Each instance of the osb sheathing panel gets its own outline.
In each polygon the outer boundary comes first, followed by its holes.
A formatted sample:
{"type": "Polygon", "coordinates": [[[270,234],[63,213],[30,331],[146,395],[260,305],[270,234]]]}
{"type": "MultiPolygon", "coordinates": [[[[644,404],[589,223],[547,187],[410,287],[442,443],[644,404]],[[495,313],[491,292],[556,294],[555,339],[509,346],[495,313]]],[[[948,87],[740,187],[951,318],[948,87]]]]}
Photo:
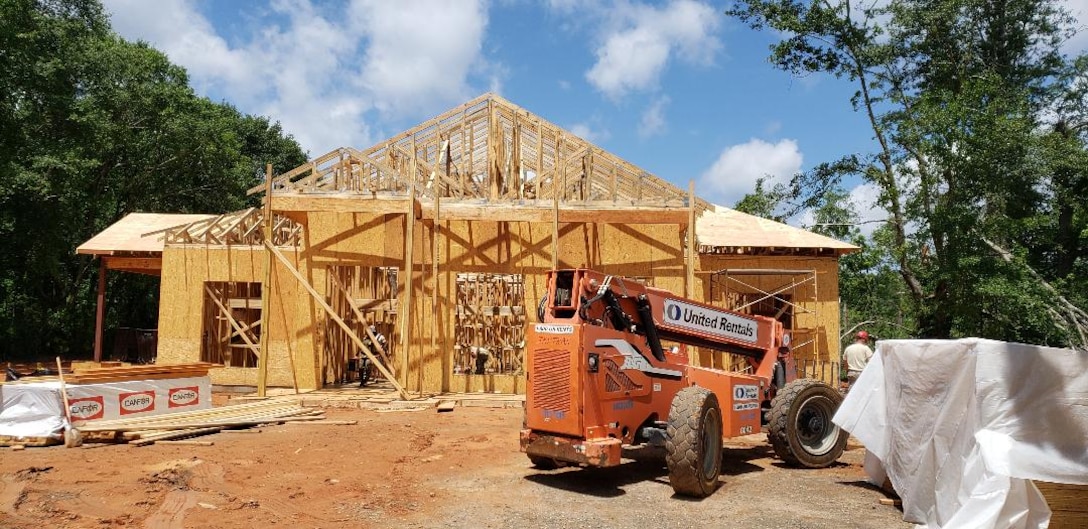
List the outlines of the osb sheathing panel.
{"type": "MultiPolygon", "coordinates": [[[[416,220],[411,343],[408,352],[408,370],[397,364],[399,376],[410,389],[431,392],[446,391],[525,392],[525,375],[453,375],[452,370],[456,274],[460,273],[523,273],[526,309],[532,322],[552,261],[552,223],[440,221],[438,295],[435,299],[432,273],[434,232],[430,221],[416,220]]],[[[647,278],[652,285],[682,295],[685,291],[685,234],[682,225],[604,225],[560,224],[559,267],[591,267],[612,274],[647,278]]],[[[201,285],[203,281],[260,281],[264,274],[260,251],[173,247],[164,252],[163,297],[160,337],[160,358],[188,362],[199,357],[201,285]]],[[[318,292],[327,297],[325,270],[334,265],[393,266],[402,269],[397,298],[404,300],[408,274],[403,272],[405,216],[338,213],[309,213],[304,234],[307,244],[298,257],[288,252],[318,292]]],[[[283,306],[273,313],[273,358],[269,374],[270,385],[291,386],[286,350],[289,343],[296,356],[299,373],[309,373],[309,385],[332,380],[323,371],[322,326],[334,324],[285,270],[278,269],[273,302],[283,306]]],[[[706,300],[710,295],[710,272],[726,268],[817,269],[819,322],[798,313],[798,326],[820,328],[817,347],[822,360],[838,359],[837,261],[833,258],[702,256],[696,260],[695,298],[706,300]]],[[[213,374],[215,383],[255,385],[256,369],[222,369],[213,374]]],[[[779,285],[783,278],[748,277],[744,280],[766,289],[779,285]]],[[[811,299],[807,285],[794,293],[799,298],[811,299]]],[[[712,356],[702,354],[697,360],[703,365],[711,365],[712,356]]]]}
{"type": "MultiPolygon", "coordinates": [[[[839,358],[839,324],[838,260],[832,257],[823,258],[784,256],[771,256],[749,257],[704,255],[699,257],[696,276],[697,290],[703,298],[714,304],[721,304],[723,284],[728,284],[730,290],[748,289],[734,282],[724,283],[724,278],[719,276],[713,288],[714,299],[710,299],[713,273],[725,269],[760,269],[813,270],[817,273],[815,285],[810,281],[781,293],[790,294],[797,305],[816,313],[794,311],[795,327],[816,329],[815,343],[794,350],[797,359],[838,362],[839,358]]],[[[752,276],[736,276],[746,283],[771,293],[795,279],[799,282],[806,278],[803,274],[795,277],[777,275],[752,276]]],[[[702,365],[712,365],[710,354],[703,352],[698,359],[702,365]]]]}
{"type": "MultiPolygon", "coordinates": [[[[164,249],[160,301],[158,362],[163,364],[196,362],[200,360],[203,303],[205,298],[204,286],[207,281],[264,282],[264,252],[258,248],[245,247],[215,248],[200,246],[171,246],[164,249]]],[[[288,271],[275,261],[268,311],[270,331],[268,385],[289,387],[293,385],[290,353],[294,358],[295,375],[299,388],[317,388],[317,368],[312,341],[311,316],[313,306],[307,294],[288,271]]],[[[210,371],[213,384],[242,385],[257,385],[257,368],[218,368],[210,371]]],[[[290,260],[296,259],[294,251],[284,251],[290,260]]]]}

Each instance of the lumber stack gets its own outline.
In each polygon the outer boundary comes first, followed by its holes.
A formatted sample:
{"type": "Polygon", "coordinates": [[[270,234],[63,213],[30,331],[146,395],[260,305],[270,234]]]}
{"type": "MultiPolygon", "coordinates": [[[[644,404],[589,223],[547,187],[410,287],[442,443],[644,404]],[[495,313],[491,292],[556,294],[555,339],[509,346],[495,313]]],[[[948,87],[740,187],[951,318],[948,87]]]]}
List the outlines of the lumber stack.
{"type": "Polygon", "coordinates": [[[1079,528],[1088,526],[1088,486],[1063,484],[1035,481],[1035,484],[1043,495],[1052,511],[1050,527],[1054,529],[1079,528]]]}
{"type": "Polygon", "coordinates": [[[162,415],[122,419],[89,421],[78,427],[84,442],[118,442],[141,446],[152,444],[158,441],[182,439],[215,433],[226,430],[248,428],[261,425],[303,421],[314,421],[326,419],[322,411],[303,407],[295,402],[273,401],[260,401],[245,404],[231,405],[216,408],[174,413],[162,415]]]}
{"type": "MultiPolygon", "coordinates": [[[[87,384],[120,382],[140,380],[169,379],[207,376],[209,369],[221,365],[210,363],[202,362],[198,363],[167,365],[121,365],[113,366],[105,364],[87,369],[77,365],[73,371],[63,373],[66,384],[87,384]]],[[[52,381],[58,380],[57,376],[22,377],[16,382],[29,382],[52,381]]]]}
{"type": "Polygon", "coordinates": [[[218,364],[202,363],[167,365],[142,365],[111,367],[106,367],[84,370],[78,370],[65,375],[65,382],[69,384],[84,384],[138,380],[165,379],[199,377],[207,376],[208,370],[218,364]]]}

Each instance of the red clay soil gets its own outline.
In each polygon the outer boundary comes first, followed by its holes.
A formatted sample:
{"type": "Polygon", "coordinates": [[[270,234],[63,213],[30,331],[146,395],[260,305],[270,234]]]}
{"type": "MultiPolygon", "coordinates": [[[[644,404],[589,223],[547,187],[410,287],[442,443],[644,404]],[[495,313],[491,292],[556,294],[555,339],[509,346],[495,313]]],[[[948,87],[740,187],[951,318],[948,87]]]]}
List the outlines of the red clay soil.
{"type": "Polygon", "coordinates": [[[216,443],[212,446],[149,445],[90,445],[80,448],[0,449],[0,528],[80,527],[220,528],[281,527],[545,527],[590,526],[609,527],[722,526],[712,520],[748,521],[760,526],[809,527],[906,527],[897,510],[877,504],[882,493],[862,484],[861,449],[850,450],[841,465],[818,472],[781,468],[757,435],[727,451],[722,487],[707,500],[696,502],[674,497],[661,462],[633,462],[614,469],[568,469],[547,474],[532,469],[517,447],[522,410],[460,407],[451,412],[421,411],[328,410],[329,419],[358,420],[358,425],[343,426],[296,423],[262,428],[262,433],[222,433],[200,438],[216,443]]]}

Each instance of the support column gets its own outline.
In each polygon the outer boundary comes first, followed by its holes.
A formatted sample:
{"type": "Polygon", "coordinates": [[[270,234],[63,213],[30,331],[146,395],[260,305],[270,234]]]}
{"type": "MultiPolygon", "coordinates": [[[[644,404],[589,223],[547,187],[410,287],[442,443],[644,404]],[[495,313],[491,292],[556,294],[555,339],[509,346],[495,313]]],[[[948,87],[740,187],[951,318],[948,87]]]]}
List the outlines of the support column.
{"type": "Polygon", "coordinates": [[[107,270],[105,257],[99,257],[100,264],[98,277],[96,317],[94,345],[94,362],[101,362],[102,358],[105,306],[106,275],[107,270]]]}
{"type": "Polygon", "coordinates": [[[266,173],[265,200],[263,215],[264,217],[263,236],[265,244],[264,258],[264,280],[261,291],[261,324],[260,345],[258,367],[258,397],[266,397],[268,364],[270,360],[270,355],[268,350],[270,329],[269,322],[270,295],[273,260],[273,254],[267,249],[273,244],[272,237],[272,164],[266,164],[266,173]]]}

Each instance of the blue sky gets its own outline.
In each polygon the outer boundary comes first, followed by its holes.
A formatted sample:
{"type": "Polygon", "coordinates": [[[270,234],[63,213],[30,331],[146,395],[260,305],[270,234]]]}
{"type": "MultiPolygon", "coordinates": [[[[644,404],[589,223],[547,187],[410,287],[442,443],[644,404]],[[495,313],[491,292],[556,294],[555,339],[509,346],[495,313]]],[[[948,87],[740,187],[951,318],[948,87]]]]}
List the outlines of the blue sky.
{"type": "MultiPolygon", "coordinates": [[[[169,0],[104,0],[116,30],[125,38],[146,40],[188,69],[197,92],[279,121],[314,157],[341,146],[364,148],[484,92],[493,90],[515,103],[684,188],[694,178],[698,195],[731,207],[762,176],[784,182],[795,172],[849,153],[872,151],[872,139],[864,118],[850,107],[851,84],[825,76],[798,78],[774,69],[766,59],[773,34],[753,32],[723,14],[726,3],[694,0],[540,0],[271,0],[233,1],[169,0]]],[[[859,186],[852,195],[860,211],[869,213],[874,190],[859,186]]],[[[1087,11],[1088,0],[1066,0],[1073,12],[1087,11]]],[[[1083,38],[1074,43],[1083,51],[1083,38]]]]}

